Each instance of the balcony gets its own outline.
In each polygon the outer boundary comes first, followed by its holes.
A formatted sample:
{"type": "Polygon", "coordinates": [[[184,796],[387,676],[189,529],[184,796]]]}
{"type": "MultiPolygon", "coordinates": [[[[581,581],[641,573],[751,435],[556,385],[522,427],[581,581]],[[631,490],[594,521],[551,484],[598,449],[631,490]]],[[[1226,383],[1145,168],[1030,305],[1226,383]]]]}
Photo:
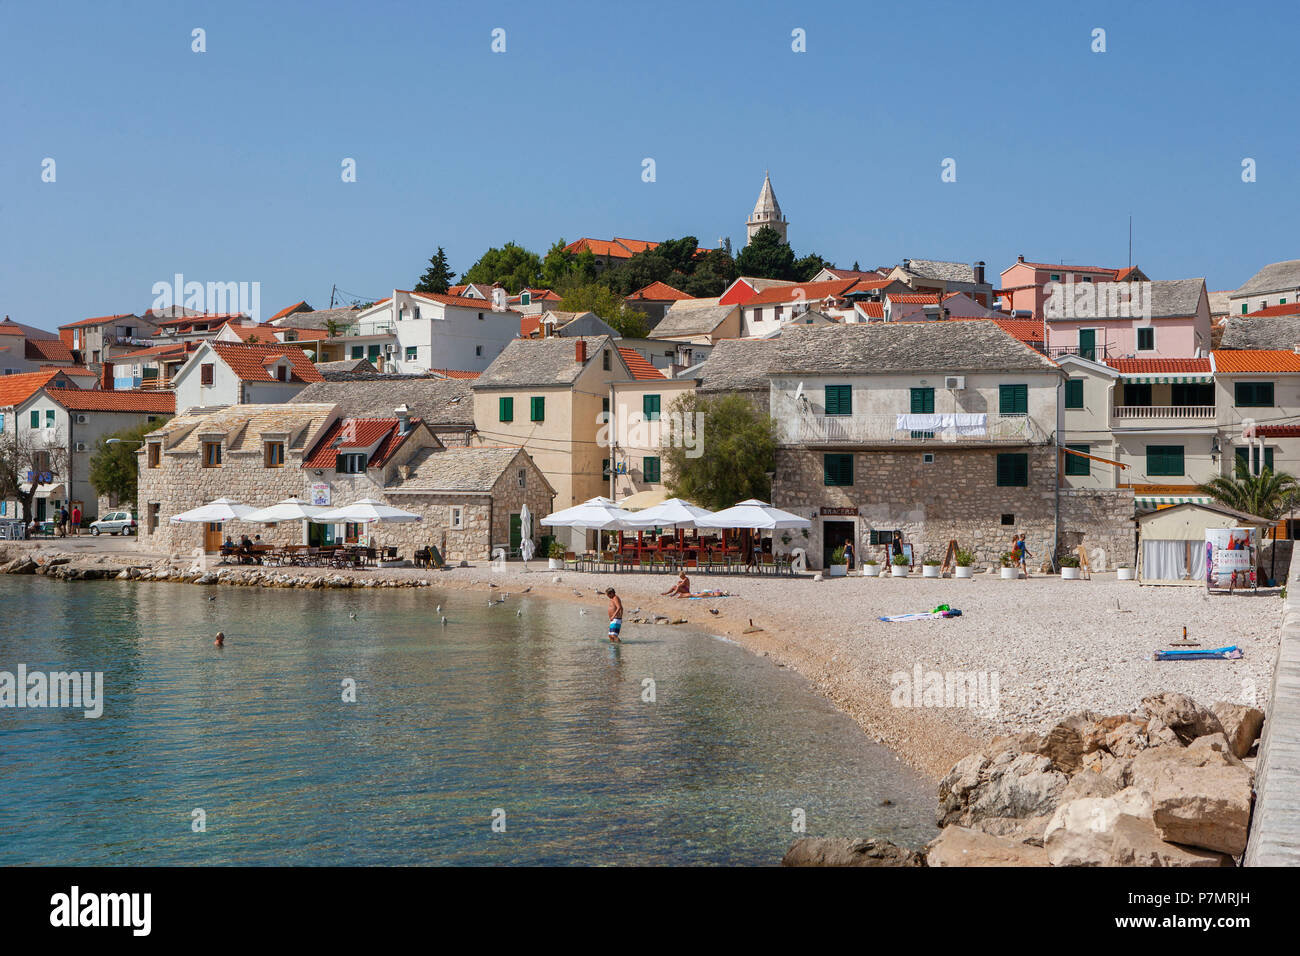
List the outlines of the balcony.
{"type": "Polygon", "coordinates": [[[1049,358],[1056,359],[1068,356],[1078,356],[1093,361],[1102,362],[1111,357],[1112,347],[1109,343],[1101,343],[1093,346],[1067,346],[1061,347],[1053,346],[1046,349],[1045,353],[1049,358]]]}
{"type": "Polygon", "coordinates": [[[1130,423],[1138,421],[1177,422],[1185,423],[1196,422],[1214,422],[1216,415],[1216,408],[1212,405],[1191,405],[1181,406],[1170,405],[1166,406],[1115,406],[1114,411],[1114,418],[1117,423],[1130,423]]]}
{"type": "Polygon", "coordinates": [[[851,445],[894,446],[971,445],[1004,444],[1009,445],[1042,444],[1049,440],[1049,433],[1039,427],[1032,418],[1024,415],[946,414],[928,415],[880,414],[836,416],[838,415],[802,415],[784,428],[791,444],[832,446],[851,445]]]}

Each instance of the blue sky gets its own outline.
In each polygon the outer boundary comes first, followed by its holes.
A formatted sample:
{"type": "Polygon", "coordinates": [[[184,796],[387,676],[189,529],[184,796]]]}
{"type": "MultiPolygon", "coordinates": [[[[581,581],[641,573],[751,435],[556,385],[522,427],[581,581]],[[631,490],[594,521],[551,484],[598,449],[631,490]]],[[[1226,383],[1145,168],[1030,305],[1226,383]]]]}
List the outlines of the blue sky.
{"type": "Polygon", "coordinates": [[[263,317],[301,298],[324,308],[333,285],[368,298],[412,285],[439,244],[459,272],[489,246],[514,240],[542,253],[555,238],[698,236],[705,246],[726,235],[738,249],[765,170],[770,169],[796,251],[869,268],[911,257],[985,262],[994,277],[1016,257],[1090,265],[1126,265],[1129,215],[1134,219],[1134,259],[1152,278],[1206,277],[1211,290],[1237,287],[1264,263],[1300,256],[1292,219],[1300,186],[1297,82],[1285,46],[1300,26],[1296,5],[1252,3],[697,3],[150,3],[0,4],[0,313],[46,328],[87,316],[147,309],[153,284],[180,272],[193,281],[260,281],[263,317]],[[940,163],[955,158],[957,182],[940,182],[940,163]],[[1257,182],[1240,180],[1244,157],[1257,160],[1257,182]],[[506,53],[491,52],[491,30],[506,30],[506,53]],[[207,53],[190,51],[195,27],[206,30],[207,53]],[[357,162],[357,183],[341,182],[341,162],[357,162]],[[1106,29],[1106,53],[1089,49],[1096,27],[1106,29]],[[806,30],[807,53],[790,50],[795,28],[806,30]],[[40,181],[46,157],[56,160],[56,182],[40,181]],[[656,182],[640,178],[645,157],[656,162],[656,182]]]}

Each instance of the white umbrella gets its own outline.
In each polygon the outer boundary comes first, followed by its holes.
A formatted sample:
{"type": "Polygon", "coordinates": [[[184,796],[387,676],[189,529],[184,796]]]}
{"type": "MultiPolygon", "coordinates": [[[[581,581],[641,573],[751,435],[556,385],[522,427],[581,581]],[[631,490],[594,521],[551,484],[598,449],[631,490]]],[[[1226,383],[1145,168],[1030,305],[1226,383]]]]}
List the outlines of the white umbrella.
{"type": "Polygon", "coordinates": [[[423,520],[421,516],[390,506],[379,500],[366,498],[346,506],[331,510],[325,510],[309,519],[316,523],[325,524],[392,522],[410,522],[423,520]]]}
{"type": "Polygon", "coordinates": [[[234,520],[247,520],[247,516],[257,510],[251,506],[244,505],[232,499],[223,497],[202,506],[171,516],[170,521],[174,523],[221,523],[234,520]]]}
{"type": "Polygon", "coordinates": [[[625,522],[630,528],[641,529],[657,527],[668,528],[695,528],[700,520],[712,517],[714,513],[678,498],[673,498],[635,513],[625,522]]]}
{"type": "Polygon", "coordinates": [[[616,530],[628,527],[624,522],[632,517],[631,513],[615,506],[607,499],[597,497],[575,506],[552,514],[542,518],[539,523],[544,526],[552,527],[556,526],[569,527],[586,530],[616,530]]]}
{"type": "Polygon", "coordinates": [[[527,562],[534,556],[535,546],[532,537],[532,514],[526,503],[521,507],[520,518],[521,550],[522,559],[527,562]]]}
{"type": "Polygon", "coordinates": [[[257,510],[245,516],[243,520],[256,523],[272,524],[292,521],[309,520],[328,510],[324,507],[307,504],[296,497],[291,497],[271,506],[257,510]]]}
{"type": "Polygon", "coordinates": [[[696,527],[731,529],[762,529],[766,530],[811,527],[811,521],[774,507],[768,503],[755,499],[750,499],[718,512],[709,517],[697,519],[696,527]]]}

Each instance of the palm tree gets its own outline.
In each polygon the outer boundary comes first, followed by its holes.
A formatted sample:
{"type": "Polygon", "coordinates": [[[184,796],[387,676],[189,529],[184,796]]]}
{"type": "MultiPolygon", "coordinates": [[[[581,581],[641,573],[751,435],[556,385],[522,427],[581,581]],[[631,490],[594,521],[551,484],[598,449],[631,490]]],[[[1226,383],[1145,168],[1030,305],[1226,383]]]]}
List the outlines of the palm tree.
{"type": "Polygon", "coordinates": [[[1251,474],[1244,459],[1236,460],[1234,476],[1219,476],[1197,487],[1200,492],[1233,509],[1269,519],[1273,524],[1272,568],[1269,576],[1274,577],[1276,554],[1276,522],[1292,508],[1300,494],[1300,484],[1294,476],[1285,472],[1275,472],[1266,466],[1258,475],[1251,474]]]}

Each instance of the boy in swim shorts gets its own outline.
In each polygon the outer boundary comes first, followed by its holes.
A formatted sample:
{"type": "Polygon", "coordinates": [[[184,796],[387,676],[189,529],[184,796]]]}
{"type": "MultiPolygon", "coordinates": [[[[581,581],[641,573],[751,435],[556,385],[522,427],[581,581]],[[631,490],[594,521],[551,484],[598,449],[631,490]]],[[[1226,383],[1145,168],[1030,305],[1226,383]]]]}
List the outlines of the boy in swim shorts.
{"type": "Polygon", "coordinates": [[[609,617],[609,640],[614,643],[621,643],[619,636],[621,629],[623,610],[623,604],[612,587],[611,587],[607,589],[606,594],[609,599],[608,611],[609,617]]]}

